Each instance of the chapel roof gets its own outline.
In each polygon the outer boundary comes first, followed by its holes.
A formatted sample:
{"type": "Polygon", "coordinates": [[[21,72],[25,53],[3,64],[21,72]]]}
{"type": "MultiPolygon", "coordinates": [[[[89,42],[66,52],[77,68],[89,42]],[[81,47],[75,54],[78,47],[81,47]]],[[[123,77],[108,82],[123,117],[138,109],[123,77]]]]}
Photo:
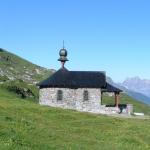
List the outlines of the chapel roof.
{"type": "Polygon", "coordinates": [[[101,90],[104,92],[114,92],[119,93],[117,92],[122,92],[122,90],[106,82],[106,86],[101,90]]]}
{"type": "Polygon", "coordinates": [[[106,86],[106,77],[105,72],[95,71],[70,71],[65,68],[61,68],[51,76],[45,80],[39,83],[38,86],[41,88],[52,87],[69,88],[101,88],[106,86]]]}

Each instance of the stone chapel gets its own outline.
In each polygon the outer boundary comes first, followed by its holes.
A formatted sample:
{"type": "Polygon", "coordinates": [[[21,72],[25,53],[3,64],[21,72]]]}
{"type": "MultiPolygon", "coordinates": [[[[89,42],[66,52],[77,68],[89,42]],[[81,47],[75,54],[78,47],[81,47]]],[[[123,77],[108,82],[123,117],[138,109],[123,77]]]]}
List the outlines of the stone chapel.
{"type": "Polygon", "coordinates": [[[119,113],[119,94],[123,91],[106,82],[106,73],[103,71],[70,71],[66,68],[64,66],[66,61],[68,61],[67,56],[67,51],[64,47],[59,51],[60,58],[57,60],[61,62],[61,68],[48,78],[46,80],[42,81],[38,84],[40,90],[39,91],[39,103],[42,105],[47,105],[53,107],[59,107],[69,109],[73,109],[79,111],[108,114],[106,113],[119,113]],[[109,108],[109,109],[104,105],[102,105],[102,96],[103,92],[109,92],[114,93],[115,97],[115,102],[114,107],[109,108]]]}

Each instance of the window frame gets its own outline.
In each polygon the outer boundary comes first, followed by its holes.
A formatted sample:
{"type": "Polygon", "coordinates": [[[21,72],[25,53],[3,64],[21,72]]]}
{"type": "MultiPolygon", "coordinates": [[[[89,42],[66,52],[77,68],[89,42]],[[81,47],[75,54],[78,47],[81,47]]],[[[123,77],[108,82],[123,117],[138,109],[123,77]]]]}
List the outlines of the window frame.
{"type": "Polygon", "coordinates": [[[83,101],[88,101],[89,99],[89,91],[88,90],[84,90],[83,95],[83,101]]]}
{"type": "Polygon", "coordinates": [[[57,101],[62,101],[63,99],[63,91],[61,90],[57,90],[57,101]]]}

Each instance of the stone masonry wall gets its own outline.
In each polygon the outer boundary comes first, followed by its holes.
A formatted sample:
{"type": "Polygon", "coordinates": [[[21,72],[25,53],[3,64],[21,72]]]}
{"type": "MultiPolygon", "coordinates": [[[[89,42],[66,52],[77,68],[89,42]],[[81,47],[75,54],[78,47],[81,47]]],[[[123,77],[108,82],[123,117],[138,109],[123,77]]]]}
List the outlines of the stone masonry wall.
{"type": "Polygon", "coordinates": [[[101,97],[101,91],[100,89],[82,88],[77,89],[61,88],[42,88],[44,89],[40,89],[40,92],[39,103],[43,105],[47,105],[55,107],[60,107],[64,108],[73,109],[80,111],[93,112],[98,112],[100,111],[101,97]],[[57,100],[57,92],[58,90],[62,90],[63,92],[63,100],[57,100]],[[89,100],[85,101],[84,102],[84,98],[83,94],[84,90],[87,90],[89,94],[89,100]]]}

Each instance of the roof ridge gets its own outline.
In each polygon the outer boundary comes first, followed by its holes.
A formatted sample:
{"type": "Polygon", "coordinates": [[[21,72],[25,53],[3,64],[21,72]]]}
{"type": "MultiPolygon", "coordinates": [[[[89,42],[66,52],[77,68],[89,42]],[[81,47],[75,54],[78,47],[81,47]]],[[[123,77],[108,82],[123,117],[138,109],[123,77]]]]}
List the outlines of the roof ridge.
{"type": "Polygon", "coordinates": [[[100,73],[104,72],[105,74],[105,71],[70,71],[71,72],[95,72],[99,73],[100,72],[100,73]]]}

